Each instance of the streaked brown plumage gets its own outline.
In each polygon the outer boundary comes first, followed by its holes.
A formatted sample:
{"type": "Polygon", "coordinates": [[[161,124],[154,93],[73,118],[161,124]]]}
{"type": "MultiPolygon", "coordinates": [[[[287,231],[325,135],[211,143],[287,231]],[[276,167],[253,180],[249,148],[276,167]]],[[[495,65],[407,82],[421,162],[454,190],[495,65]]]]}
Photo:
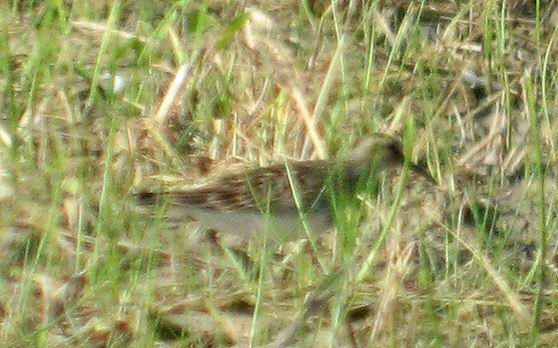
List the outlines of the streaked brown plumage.
{"type": "MultiPolygon", "coordinates": [[[[331,227],[333,223],[331,206],[332,192],[340,191],[354,195],[358,189],[359,184],[383,169],[402,164],[404,160],[400,143],[394,138],[383,135],[377,135],[363,143],[347,158],[341,161],[328,160],[296,161],[252,169],[223,176],[211,184],[188,190],[160,192],[141,192],[137,194],[140,204],[151,206],[159,200],[169,202],[168,215],[175,219],[191,218],[208,227],[221,232],[244,236],[249,236],[269,230],[288,237],[302,228],[301,217],[305,219],[311,232],[321,232],[331,227]]],[[[428,177],[423,168],[419,166],[412,166],[414,170],[428,177]]]]}

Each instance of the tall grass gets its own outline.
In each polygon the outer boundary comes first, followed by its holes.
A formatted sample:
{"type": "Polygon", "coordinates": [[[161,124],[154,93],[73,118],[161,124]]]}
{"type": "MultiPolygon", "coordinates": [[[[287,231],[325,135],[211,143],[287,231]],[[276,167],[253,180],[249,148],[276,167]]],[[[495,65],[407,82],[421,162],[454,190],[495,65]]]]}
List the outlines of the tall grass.
{"type": "Polygon", "coordinates": [[[555,314],[556,138],[556,13],[552,3],[515,1],[417,2],[370,1],[236,2],[226,0],[206,2],[10,1],[0,7],[0,340],[7,346],[150,346],[158,344],[205,346],[254,346],[268,344],[310,346],[434,346],[556,345],[555,314]],[[139,187],[160,188],[184,187],[245,166],[321,158],[337,159],[375,132],[395,134],[403,140],[409,158],[427,165],[437,184],[430,183],[413,174],[407,162],[402,170],[383,173],[359,197],[334,196],[338,206],[335,231],[325,236],[301,236],[301,240],[276,243],[257,237],[223,249],[227,236],[217,235],[215,243],[196,224],[166,221],[164,206],[156,207],[151,217],[137,212],[131,193],[139,187]]]}

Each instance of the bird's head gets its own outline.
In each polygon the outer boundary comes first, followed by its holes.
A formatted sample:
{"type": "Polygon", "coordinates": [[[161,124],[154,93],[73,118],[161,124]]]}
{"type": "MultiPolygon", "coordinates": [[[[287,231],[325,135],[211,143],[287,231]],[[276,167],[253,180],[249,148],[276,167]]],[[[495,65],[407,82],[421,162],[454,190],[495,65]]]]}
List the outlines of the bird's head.
{"type": "Polygon", "coordinates": [[[373,164],[379,166],[379,169],[387,169],[396,166],[402,165],[404,161],[403,147],[400,141],[392,136],[377,133],[359,143],[349,156],[349,161],[358,167],[367,167],[373,164]]]}
{"type": "MultiPolygon", "coordinates": [[[[361,177],[364,175],[369,176],[373,175],[377,172],[384,170],[389,170],[403,165],[405,161],[405,157],[402,143],[396,138],[387,134],[375,133],[357,145],[354,151],[349,155],[348,160],[350,171],[350,176],[361,177]]],[[[428,173],[424,165],[418,165],[411,162],[410,169],[426,178],[430,181],[434,181],[428,173]]]]}

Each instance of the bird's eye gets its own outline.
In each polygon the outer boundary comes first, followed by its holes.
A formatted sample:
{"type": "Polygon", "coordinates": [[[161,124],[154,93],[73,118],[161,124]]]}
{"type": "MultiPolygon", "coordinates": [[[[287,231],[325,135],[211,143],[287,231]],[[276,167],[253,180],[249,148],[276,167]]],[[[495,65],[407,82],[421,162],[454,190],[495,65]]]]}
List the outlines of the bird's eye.
{"type": "Polygon", "coordinates": [[[402,158],[403,156],[400,146],[397,144],[392,143],[388,145],[388,147],[389,151],[398,158],[402,158]]]}

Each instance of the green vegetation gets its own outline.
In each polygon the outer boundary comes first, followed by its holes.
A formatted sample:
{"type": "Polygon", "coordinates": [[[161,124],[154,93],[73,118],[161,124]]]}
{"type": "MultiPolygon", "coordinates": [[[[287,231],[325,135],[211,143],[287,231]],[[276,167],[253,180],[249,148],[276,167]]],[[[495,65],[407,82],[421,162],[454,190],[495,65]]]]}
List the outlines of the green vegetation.
{"type": "Polygon", "coordinates": [[[550,1],[260,1],[47,1],[11,0],[0,3],[0,339],[2,346],[202,346],[345,346],[364,347],[557,346],[557,184],[556,143],[558,139],[557,37],[558,11],[550,1]],[[408,161],[401,170],[388,172],[350,209],[339,208],[336,233],[276,245],[263,237],[239,243],[218,235],[211,239],[193,223],[178,224],[165,220],[162,206],[148,216],[137,211],[131,194],[139,187],[176,187],[195,183],[243,164],[263,165],[288,159],[335,158],[375,132],[397,134],[415,161],[426,164],[437,185],[413,174],[408,161]]]}

